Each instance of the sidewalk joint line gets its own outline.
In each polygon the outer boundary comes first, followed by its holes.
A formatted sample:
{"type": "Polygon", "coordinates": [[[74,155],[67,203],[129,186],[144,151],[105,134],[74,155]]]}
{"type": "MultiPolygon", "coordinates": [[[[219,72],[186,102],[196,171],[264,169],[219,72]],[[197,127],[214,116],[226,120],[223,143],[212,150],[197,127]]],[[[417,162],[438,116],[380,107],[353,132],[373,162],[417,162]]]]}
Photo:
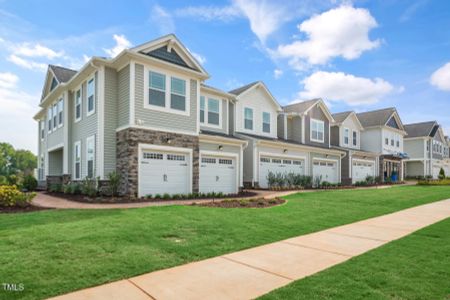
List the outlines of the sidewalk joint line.
{"type": "Polygon", "coordinates": [[[319,251],[322,252],[329,253],[346,257],[351,258],[355,256],[338,252],[321,249],[314,247],[304,245],[296,244],[291,242],[285,241],[280,241],[283,243],[293,246],[299,247],[306,248],[319,251]]]}
{"type": "Polygon", "coordinates": [[[127,279],[127,281],[133,285],[149,297],[154,300],[155,300],[157,299],[150,294],[135,283],[130,279],[127,279]]]}
{"type": "Polygon", "coordinates": [[[370,240],[384,242],[386,243],[394,240],[395,239],[390,240],[386,240],[373,238],[370,238],[362,236],[350,234],[341,233],[337,232],[335,232],[329,231],[332,232],[334,234],[345,236],[352,237],[360,238],[370,240]]]}
{"type": "Polygon", "coordinates": [[[229,261],[232,262],[243,265],[247,267],[255,269],[272,275],[286,279],[291,280],[289,281],[294,281],[295,279],[279,274],[273,272],[248,264],[223,256],[220,256],[220,257],[229,261]]]}

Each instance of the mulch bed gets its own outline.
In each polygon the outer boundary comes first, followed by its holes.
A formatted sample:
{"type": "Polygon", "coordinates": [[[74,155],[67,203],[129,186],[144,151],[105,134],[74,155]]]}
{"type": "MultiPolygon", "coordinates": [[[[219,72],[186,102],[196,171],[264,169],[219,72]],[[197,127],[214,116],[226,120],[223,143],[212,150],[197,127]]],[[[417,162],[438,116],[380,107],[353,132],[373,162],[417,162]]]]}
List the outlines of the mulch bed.
{"type": "MultiPolygon", "coordinates": [[[[130,203],[144,203],[153,202],[176,201],[186,201],[206,199],[208,197],[189,199],[172,199],[150,198],[132,198],[128,196],[111,197],[105,196],[101,196],[94,198],[86,197],[88,196],[78,194],[76,195],[60,193],[55,193],[47,192],[48,195],[57,197],[72,201],[84,203],[104,204],[105,203],[111,204],[130,203]]],[[[242,193],[224,196],[220,198],[214,198],[217,199],[223,199],[251,197],[255,196],[256,192],[244,191],[242,193]]]]}
{"type": "Polygon", "coordinates": [[[38,211],[53,209],[51,208],[42,207],[31,205],[27,206],[23,206],[25,207],[18,206],[16,206],[8,207],[0,206],[0,214],[3,213],[22,213],[38,211]]]}
{"type": "Polygon", "coordinates": [[[210,202],[203,203],[197,204],[195,203],[191,205],[208,207],[229,208],[263,208],[277,206],[285,203],[286,200],[279,198],[271,199],[267,199],[259,198],[261,199],[256,199],[242,200],[234,199],[210,202]]]}

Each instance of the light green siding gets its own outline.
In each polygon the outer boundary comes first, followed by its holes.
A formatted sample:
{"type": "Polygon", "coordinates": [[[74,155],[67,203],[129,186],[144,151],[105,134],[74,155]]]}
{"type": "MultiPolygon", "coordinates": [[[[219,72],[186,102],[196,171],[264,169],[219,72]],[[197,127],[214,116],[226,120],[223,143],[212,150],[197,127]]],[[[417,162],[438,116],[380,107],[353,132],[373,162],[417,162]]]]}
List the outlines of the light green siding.
{"type": "Polygon", "coordinates": [[[57,129],[48,134],[47,143],[47,147],[50,148],[57,146],[63,143],[64,142],[63,138],[64,136],[64,129],[62,128],[67,125],[65,125],[64,126],[57,129]]]}
{"type": "Polygon", "coordinates": [[[63,173],[63,151],[64,150],[60,149],[55,151],[49,152],[48,158],[49,160],[49,166],[48,175],[62,175],[63,173]]]}
{"type": "Polygon", "coordinates": [[[425,143],[424,139],[414,139],[410,140],[405,138],[404,143],[404,150],[408,155],[411,158],[423,159],[425,156],[425,143]]]}
{"type": "Polygon", "coordinates": [[[117,113],[118,111],[117,123],[118,127],[129,125],[130,107],[129,103],[130,99],[130,69],[129,65],[119,71],[117,77],[118,90],[118,94],[117,113]]]}
{"type": "Polygon", "coordinates": [[[116,133],[118,113],[118,99],[117,95],[118,79],[118,73],[113,69],[109,68],[105,68],[105,72],[104,111],[104,172],[105,176],[116,170],[116,133]]]}

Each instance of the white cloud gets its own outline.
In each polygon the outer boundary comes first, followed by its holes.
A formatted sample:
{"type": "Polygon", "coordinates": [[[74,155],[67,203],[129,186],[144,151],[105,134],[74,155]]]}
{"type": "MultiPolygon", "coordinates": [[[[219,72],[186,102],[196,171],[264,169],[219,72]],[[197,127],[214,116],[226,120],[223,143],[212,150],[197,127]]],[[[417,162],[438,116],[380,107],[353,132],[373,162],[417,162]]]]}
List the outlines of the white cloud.
{"type": "Polygon", "coordinates": [[[435,71],[431,76],[430,81],[431,84],[441,90],[446,91],[450,91],[450,61],[443,66],[435,71]]]}
{"type": "Polygon", "coordinates": [[[355,105],[372,104],[378,102],[381,98],[395,90],[393,86],[388,82],[380,78],[371,79],[369,78],[357,77],[353,75],[340,72],[331,72],[317,71],[302,81],[305,90],[299,93],[299,97],[303,99],[307,99],[319,97],[323,98],[329,101],[341,101],[346,103],[349,105],[355,105]]]}
{"type": "Polygon", "coordinates": [[[237,7],[232,5],[228,6],[215,6],[209,5],[211,6],[191,6],[184,8],[179,9],[175,11],[175,15],[179,17],[191,17],[206,21],[214,21],[218,20],[227,22],[242,16],[241,10],[237,7]]]}
{"type": "Polygon", "coordinates": [[[313,64],[325,64],[331,59],[337,57],[342,57],[349,60],[358,58],[364,51],[370,50],[379,46],[381,40],[370,40],[368,35],[370,30],[377,27],[377,23],[368,10],[345,5],[314,16],[298,25],[299,31],[307,35],[307,39],[294,41],[293,43],[279,46],[275,54],[281,57],[289,58],[291,66],[295,68],[298,66],[304,67],[304,63],[313,64]]]}
{"type": "Polygon", "coordinates": [[[15,87],[19,79],[17,75],[16,75],[12,73],[6,72],[4,73],[0,73],[0,88],[11,88],[15,87]]]}
{"type": "Polygon", "coordinates": [[[7,57],[7,60],[19,66],[29,70],[45,72],[47,69],[47,65],[43,63],[39,63],[34,61],[22,58],[14,54],[12,54],[7,57]]]}
{"type": "Polygon", "coordinates": [[[274,72],[274,77],[275,79],[279,79],[283,74],[283,71],[280,69],[275,69],[274,72]]]}
{"type": "MultiPolygon", "coordinates": [[[[113,34],[113,39],[115,40],[116,44],[115,46],[109,49],[103,49],[107,54],[108,55],[112,58],[116,56],[125,49],[129,48],[133,45],[132,44],[124,35],[113,34]]],[[[86,60],[85,56],[83,56],[84,60],[86,60]]]]}
{"type": "Polygon", "coordinates": [[[427,4],[429,0],[421,0],[414,2],[409,6],[405,9],[405,10],[401,15],[399,20],[400,22],[404,22],[408,21],[415,15],[418,10],[427,4]]]}
{"type": "Polygon", "coordinates": [[[175,30],[175,25],[172,16],[162,7],[158,5],[154,5],[151,11],[151,14],[150,19],[154,25],[158,26],[159,32],[160,34],[164,34],[173,33],[175,30]]]}
{"type": "Polygon", "coordinates": [[[53,59],[64,56],[64,51],[60,51],[58,52],[40,44],[24,43],[21,44],[13,45],[11,50],[15,53],[14,54],[18,56],[29,57],[44,57],[48,59],[53,59]]]}
{"type": "Polygon", "coordinates": [[[202,65],[206,63],[206,57],[200,54],[193,52],[191,52],[192,56],[194,56],[195,59],[202,65]]]}

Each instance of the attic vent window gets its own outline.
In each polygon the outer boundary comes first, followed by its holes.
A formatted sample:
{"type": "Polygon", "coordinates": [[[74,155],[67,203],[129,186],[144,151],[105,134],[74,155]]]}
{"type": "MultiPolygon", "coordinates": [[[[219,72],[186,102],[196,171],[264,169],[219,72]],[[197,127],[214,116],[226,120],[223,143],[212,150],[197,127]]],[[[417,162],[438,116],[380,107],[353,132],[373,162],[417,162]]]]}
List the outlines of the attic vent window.
{"type": "Polygon", "coordinates": [[[56,89],[56,87],[58,84],[57,80],[54,78],[53,78],[51,83],[50,90],[51,92],[55,87],[56,89]]]}

